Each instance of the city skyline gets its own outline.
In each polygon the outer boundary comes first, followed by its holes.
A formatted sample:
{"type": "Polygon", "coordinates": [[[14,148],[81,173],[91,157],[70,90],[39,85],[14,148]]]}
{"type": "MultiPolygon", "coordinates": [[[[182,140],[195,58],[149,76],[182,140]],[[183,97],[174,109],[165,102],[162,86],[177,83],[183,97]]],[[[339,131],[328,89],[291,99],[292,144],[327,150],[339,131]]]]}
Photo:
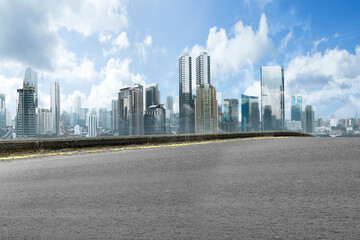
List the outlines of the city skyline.
{"type": "MultiPolygon", "coordinates": [[[[165,97],[169,95],[177,96],[177,89],[173,87],[177,79],[177,66],[176,61],[183,52],[188,51],[194,60],[200,52],[207,51],[212,57],[212,80],[218,92],[228,92],[227,98],[240,98],[240,94],[259,96],[260,88],[260,75],[258,70],[260,66],[279,65],[285,68],[285,84],[290,91],[286,93],[285,102],[289,103],[290,95],[301,94],[304,99],[303,105],[312,104],[317,114],[326,117],[334,113],[340,117],[353,116],[356,109],[359,109],[360,59],[359,36],[356,23],[359,17],[355,10],[357,3],[351,5],[333,1],[303,1],[299,2],[277,1],[233,1],[191,2],[171,3],[164,1],[157,2],[155,8],[147,2],[108,0],[100,2],[83,0],[79,2],[78,8],[67,3],[52,3],[12,1],[2,1],[1,23],[16,22],[12,29],[0,27],[1,35],[7,37],[0,45],[0,83],[6,96],[7,107],[15,117],[16,101],[16,90],[21,86],[25,69],[30,66],[38,72],[39,96],[39,107],[49,109],[48,97],[50,84],[58,79],[61,86],[61,97],[62,109],[69,112],[74,100],[80,96],[83,107],[90,108],[100,106],[109,109],[117,89],[139,83],[145,86],[153,82],[158,82],[162,93],[161,102],[165,102],[165,97]],[[90,16],[84,9],[92,9],[98,14],[90,16]],[[68,9],[67,13],[56,9],[68,9]],[[23,30],[27,37],[23,38],[23,30]]],[[[290,118],[290,104],[286,104],[286,118],[290,118]]],[[[194,81],[191,88],[196,89],[194,81]]]]}

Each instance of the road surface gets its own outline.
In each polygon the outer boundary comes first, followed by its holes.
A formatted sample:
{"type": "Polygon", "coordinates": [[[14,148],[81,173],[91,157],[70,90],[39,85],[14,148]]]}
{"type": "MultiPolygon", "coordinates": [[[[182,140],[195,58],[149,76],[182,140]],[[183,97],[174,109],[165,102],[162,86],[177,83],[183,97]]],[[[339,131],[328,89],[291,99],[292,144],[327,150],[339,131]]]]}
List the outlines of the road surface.
{"type": "Polygon", "coordinates": [[[89,239],[102,238],[125,239],[359,239],[360,233],[360,138],[311,138],[306,137],[219,142],[196,145],[115,151],[0,161],[0,239],[40,238],[45,239],[89,239]]]}

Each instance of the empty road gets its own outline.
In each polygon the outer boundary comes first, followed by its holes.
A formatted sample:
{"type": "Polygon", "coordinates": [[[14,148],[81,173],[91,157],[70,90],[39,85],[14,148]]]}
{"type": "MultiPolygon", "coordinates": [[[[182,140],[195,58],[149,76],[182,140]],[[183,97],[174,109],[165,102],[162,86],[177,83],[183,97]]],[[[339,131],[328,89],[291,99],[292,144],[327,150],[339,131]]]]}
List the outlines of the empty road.
{"type": "Polygon", "coordinates": [[[0,161],[0,239],[96,239],[100,238],[125,239],[359,239],[360,233],[360,138],[303,138],[260,139],[232,141],[169,147],[112,151],[0,161]]]}

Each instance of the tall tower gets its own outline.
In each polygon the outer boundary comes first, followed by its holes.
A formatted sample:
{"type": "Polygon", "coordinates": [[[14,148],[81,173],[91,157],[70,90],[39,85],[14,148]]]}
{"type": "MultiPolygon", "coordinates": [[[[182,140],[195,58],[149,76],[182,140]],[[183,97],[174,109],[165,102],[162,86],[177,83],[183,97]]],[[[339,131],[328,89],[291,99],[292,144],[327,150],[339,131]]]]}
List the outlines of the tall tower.
{"type": "Polygon", "coordinates": [[[146,93],[145,92],[146,101],[145,99],[146,107],[145,105],[146,109],[145,110],[149,107],[153,105],[159,105],[160,103],[160,93],[158,89],[158,83],[155,83],[148,86],[145,91],[146,93]]]}
{"type": "Polygon", "coordinates": [[[259,107],[258,97],[254,96],[250,96],[244,95],[242,93],[241,98],[241,128],[243,132],[254,131],[259,131],[260,124],[260,120],[259,107]]]}
{"type": "Polygon", "coordinates": [[[291,120],[294,121],[301,121],[302,115],[302,96],[297,96],[293,95],[295,96],[291,96],[291,120]]]}
{"type": "Polygon", "coordinates": [[[169,95],[168,97],[167,95],[166,102],[166,110],[173,110],[173,96],[169,95]]]}
{"type": "Polygon", "coordinates": [[[191,58],[187,52],[180,57],[178,61],[179,67],[179,109],[180,117],[179,115],[180,121],[180,133],[195,133],[194,123],[195,125],[194,102],[192,92],[192,62],[191,58]]]}
{"type": "Polygon", "coordinates": [[[261,82],[261,122],[263,131],[276,130],[285,130],[285,125],[284,86],[284,67],[280,66],[267,66],[260,68],[261,82]]]}
{"type": "Polygon", "coordinates": [[[303,122],[303,128],[305,132],[310,133],[314,132],[314,119],[315,115],[314,113],[313,106],[311,105],[306,105],[305,110],[303,113],[303,118],[302,124],[303,122]]]}
{"type": "Polygon", "coordinates": [[[0,128],[2,128],[6,127],[6,111],[7,113],[6,109],[5,94],[0,94],[0,128]]]}
{"type": "Polygon", "coordinates": [[[60,119],[60,89],[59,84],[57,79],[51,86],[51,94],[50,105],[51,109],[50,109],[52,116],[52,133],[58,136],[60,127],[59,125],[60,119]]]}
{"type": "Polygon", "coordinates": [[[37,109],[38,105],[38,73],[35,71],[30,67],[28,67],[25,72],[24,80],[23,85],[25,86],[34,87],[35,93],[35,106],[37,109]]]}
{"type": "Polygon", "coordinates": [[[143,104],[143,86],[136,83],[134,87],[129,87],[120,89],[118,101],[119,105],[119,135],[144,135],[144,127],[143,104]]]}
{"type": "Polygon", "coordinates": [[[218,124],[218,105],[216,97],[216,91],[215,87],[211,85],[210,72],[210,56],[208,56],[206,52],[201,53],[196,59],[196,88],[197,94],[195,104],[195,133],[210,133],[217,132],[218,124]]]}
{"type": "Polygon", "coordinates": [[[30,86],[24,86],[23,89],[17,89],[18,95],[18,103],[16,123],[16,128],[17,138],[22,139],[31,138],[35,138],[36,121],[35,114],[35,91],[34,87],[30,86]]]}

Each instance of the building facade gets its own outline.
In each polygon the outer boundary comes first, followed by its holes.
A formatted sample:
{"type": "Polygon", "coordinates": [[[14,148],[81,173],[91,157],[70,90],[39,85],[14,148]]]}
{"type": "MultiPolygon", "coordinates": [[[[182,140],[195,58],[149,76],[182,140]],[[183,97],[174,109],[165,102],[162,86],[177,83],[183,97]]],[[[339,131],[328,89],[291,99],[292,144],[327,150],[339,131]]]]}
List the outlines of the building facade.
{"type": "Polygon", "coordinates": [[[96,137],[97,135],[97,128],[98,122],[97,124],[98,119],[96,114],[91,113],[89,114],[88,115],[88,137],[96,137]]]}
{"type": "Polygon", "coordinates": [[[160,103],[160,92],[158,89],[158,83],[155,83],[148,86],[145,91],[145,110],[150,106],[155,105],[161,104],[160,103]]]}
{"type": "Polygon", "coordinates": [[[215,87],[210,84],[206,84],[202,85],[197,85],[197,94],[195,102],[195,133],[216,133],[218,129],[218,106],[216,98],[216,91],[215,87]]]}
{"type": "Polygon", "coordinates": [[[254,96],[249,96],[241,94],[241,130],[244,132],[255,131],[259,131],[260,127],[260,121],[259,104],[258,97],[254,96]]]}
{"type": "Polygon", "coordinates": [[[195,133],[195,122],[194,101],[192,91],[192,59],[187,52],[181,56],[178,61],[179,69],[179,118],[180,126],[179,133],[195,133]]]}
{"type": "Polygon", "coordinates": [[[280,130],[284,130],[285,126],[285,117],[284,94],[284,67],[280,66],[267,66],[265,67],[261,67],[260,71],[261,81],[261,125],[263,131],[280,130]]]}
{"type": "Polygon", "coordinates": [[[210,56],[206,54],[208,53],[206,52],[202,52],[196,59],[196,85],[200,85],[209,84],[211,83],[210,72],[210,56]]]}
{"type": "Polygon", "coordinates": [[[111,119],[112,119],[111,123],[112,129],[110,129],[114,132],[118,132],[119,120],[119,110],[118,99],[113,99],[111,103],[112,108],[111,113],[111,119]]]}
{"type": "Polygon", "coordinates": [[[52,112],[48,109],[38,109],[38,111],[36,115],[36,135],[44,135],[51,136],[53,133],[54,135],[53,128],[53,116],[52,112]]]}

